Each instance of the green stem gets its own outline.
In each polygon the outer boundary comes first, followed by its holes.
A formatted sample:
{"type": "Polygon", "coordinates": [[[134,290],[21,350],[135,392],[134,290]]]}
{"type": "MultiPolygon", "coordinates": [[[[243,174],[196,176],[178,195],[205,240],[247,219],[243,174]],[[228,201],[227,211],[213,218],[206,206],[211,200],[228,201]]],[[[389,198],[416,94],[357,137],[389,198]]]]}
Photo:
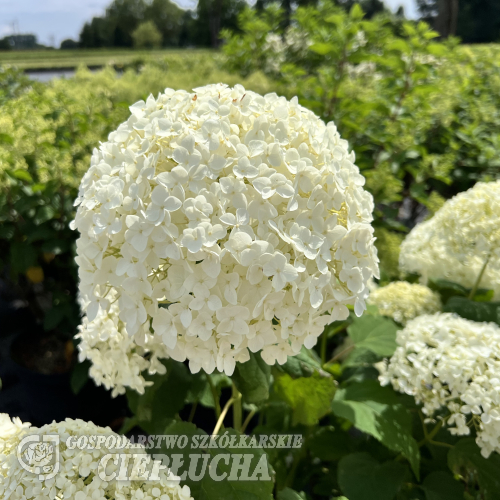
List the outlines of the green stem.
{"type": "Polygon", "coordinates": [[[195,401],[193,405],[192,406],[188,420],[190,423],[193,421],[196,410],[198,405],[198,401],[195,401]]]}
{"type": "Polygon", "coordinates": [[[233,381],[232,390],[232,399],[234,399],[233,416],[233,427],[236,431],[240,432],[242,427],[242,409],[241,394],[238,390],[233,381]]]}
{"type": "Polygon", "coordinates": [[[251,411],[247,416],[241,427],[241,431],[239,431],[243,434],[245,431],[249,423],[258,410],[256,409],[255,409],[251,411]]]}
{"type": "Polygon", "coordinates": [[[224,419],[229,409],[234,402],[235,400],[234,398],[230,398],[226,404],[219,417],[215,427],[212,434],[215,437],[218,433],[223,424],[224,419]]]}
{"type": "Polygon", "coordinates": [[[214,402],[214,406],[216,415],[216,418],[219,419],[221,414],[221,409],[218,394],[215,386],[210,376],[210,375],[205,373],[207,380],[211,390],[214,402]]]}
{"type": "Polygon", "coordinates": [[[329,337],[332,337],[346,329],[350,323],[349,321],[345,321],[341,323],[341,324],[334,328],[328,328],[324,330],[322,334],[321,347],[321,357],[322,365],[326,364],[326,360],[327,342],[329,337]]]}
{"type": "Polygon", "coordinates": [[[418,447],[422,447],[424,444],[432,442],[433,439],[439,431],[443,425],[444,421],[445,420],[440,420],[438,424],[433,428],[431,432],[427,434],[425,438],[418,443],[418,447]]]}
{"type": "Polygon", "coordinates": [[[353,349],[354,349],[355,345],[354,344],[344,349],[338,353],[333,357],[329,360],[327,364],[329,364],[333,363],[339,359],[345,354],[349,352],[353,349]]]}
{"type": "Polygon", "coordinates": [[[488,255],[482,267],[475,283],[469,295],[469,300],[473,300],[474,297],[479,287],[480,283],[490,259],[490,255],[488,255]]]}

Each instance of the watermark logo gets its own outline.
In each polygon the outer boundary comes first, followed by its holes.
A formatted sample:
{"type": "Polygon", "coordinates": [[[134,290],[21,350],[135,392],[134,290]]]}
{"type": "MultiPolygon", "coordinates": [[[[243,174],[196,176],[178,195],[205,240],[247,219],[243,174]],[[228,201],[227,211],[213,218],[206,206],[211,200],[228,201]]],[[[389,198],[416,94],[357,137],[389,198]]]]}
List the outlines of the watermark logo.
{"type": "Polygon", "coordinates": [[[60,466],[59,453],[60,435],[29,435],[23,438],[18,445],[16,452],[18,460],[22,468],[29,472],[36,474],[39,480],[48,480],[54,478],[59,471],[60,466]]]}
{"type": "MultiPolygon", "coordinates": [[[[278,434],[251,436],[224,433],[220,435],[147,435],[142,435],[129,438],[116,435],[76,435],[67,437],[63,445],[63,450],[80,450],[74,453],[90,453],[97,466],[96,474],[102,481],[159,481],[163,473],[174,474],[184,480],[188,477],[193,481],[200,481],[207,473],[213,481],[271,481],[270,470],[266,449],[296,449],[302,447],[302,434],[278,434]],[[153,453],[158,450],[163,453],[153,453]]],[[[41,481],[52,479],[57,475],[60,469],[60,436],[56,434],[41,435],[35,434],[26,436],[22,439],[17,448],[17,458],[23,469],[38,476],[41,481]]]]}

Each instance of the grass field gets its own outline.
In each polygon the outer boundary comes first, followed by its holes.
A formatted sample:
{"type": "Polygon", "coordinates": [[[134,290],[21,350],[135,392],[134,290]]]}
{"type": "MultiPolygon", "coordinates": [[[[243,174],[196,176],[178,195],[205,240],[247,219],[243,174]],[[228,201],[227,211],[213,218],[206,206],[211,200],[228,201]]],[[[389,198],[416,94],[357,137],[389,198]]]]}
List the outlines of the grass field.
{"type": "Polygon", "coordinates": [[[103,66],[108,64],[112,64],[118,66],[132,62],[135,59],[139,59],[149,58],[158,59],[172,55],[177,55],[187,52],[191,55],[196,54],[211,53],[212,51],[208,49],[178,49],[156,50],[106,49],[95,49],[93,50],[43,50],[21,51],[0,51],[0,65],[5,64],[12,65],[24,70],[37,70],[63,68],[74,68],[82,64],[89,66],[103,66]]]}

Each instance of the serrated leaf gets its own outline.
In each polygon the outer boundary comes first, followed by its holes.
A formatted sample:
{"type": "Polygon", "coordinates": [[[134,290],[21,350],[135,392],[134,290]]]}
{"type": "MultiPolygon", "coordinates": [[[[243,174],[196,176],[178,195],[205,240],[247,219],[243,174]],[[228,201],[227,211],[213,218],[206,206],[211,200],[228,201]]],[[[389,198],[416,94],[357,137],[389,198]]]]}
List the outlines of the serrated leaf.
{"type": "Polygon", "coordinates": [[[500,325],[500,303],[488,302],[477,302],[461,297],[453,297],[448,300],[442,311],[449,312],[453,312],[466,319],[478,322],[493,322],[500,325]]]}
{"type": "Polygon", "coordinates": [[[285,373],[277,373],[274,384],[276,396],[283,401],[290,405],[293,410],[292,417],[292,425],[300,424],[309,426],[318,424],[320,418],[324,416],[330,411],[330,407],[336,388],[334,381],[331,377],[323,377],[319,374],[315,373],[310,377],[294,379],[289,375],[285,373]]]}
{"type": "Polygon", "coordinates": [[[347,419],[358,429],[374,437],[391,450],[402,453],[409,461],[413,470],[418,477],[420,454],[417,442],[412,436],[412,421],[410,413],[399,402],[395,393],[389,388],[383,387],[375,380],[366,380],[361,382],[355,382],[338,389],[332,403],[332,410],[337,416],[347,419]]]}
{"type": "Polygon", "coordinates": [[[345,457],[340,460],[338,468],[338,482],[342,491],[349,500],[393,500],[401,488],[408,472],[404,464],[393,462],[388,462],[381,464],[367,453],[355,453],[345,457]]]}
{"type": "Polygon", "coordinates": [[[237,363],[232,379],[235,384],[237,389],[241,392],[244,402],[251,404],[257,404],[261,403],[269,398],[269,393],[271,368],[262,358],[260,352],[256,353],[250,353],[250,359],[244,363],[237,363]]]}
{"type": "Polygon", "coordinates": [[[454,474],[458,474],[467,477],[472,474],[476,476],[478,481],[481,493],[481,498],[485,500],[497,500],[500,489],[500,455],[494,453],[487,459],[482,456],[478,447],[473,438],[467,438],[459,441],[448,453],[448,463],[449,467],[454,474]]]}
{"type": "Polygon", "coordinates": [[[390,319],[380,316],[365,315],[356,319],[347,329],[349,335],[358,348],[364,348],[369,350],[380,356],[391,356],[394,352],[397,346],[396,341],[396,335],[398,328],[396,324],[390,319]]]}

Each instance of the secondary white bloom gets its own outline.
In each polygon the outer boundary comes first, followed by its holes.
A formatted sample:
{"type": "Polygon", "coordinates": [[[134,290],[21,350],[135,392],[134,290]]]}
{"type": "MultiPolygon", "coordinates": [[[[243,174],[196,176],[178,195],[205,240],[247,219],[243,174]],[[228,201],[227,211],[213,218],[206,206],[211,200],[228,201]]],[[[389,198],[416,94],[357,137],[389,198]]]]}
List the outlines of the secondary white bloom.
{"type": "Polygon", "coordinates": [[[475,425],[477,432],[476,442],[480,446],[483,456],[488,457],[493,451],[500,452],[500,344],[500,327],[493,323],[476,323],[449,313],[439,313],[434,315],[424,315],[411,320],[397,335],[398,348],[388,363],[382,367],[380,379],[383,386],[391,383],[396,390],[414,396],[417,402],[423,405],[423,412],[430,417],[438,410],[446,408],[451,416],[445,421],[453,435],[469,435],[471,426],[475,425]]]}
{"type": "Polygon", "coordinates": [[[377,306],[380,314],[391,317],[396,321],[404,325],[410,320],[418,316],[425,314],[431,314],[437,312],[441,309],[441,302],[438,294],[437,294],[427,287],[419,284],[412,284],[402,281],[397,281],[383,287],[377,288],[370,293],[369,302],[377,306]]]}
{"type": "MultiPolygon", "coordinates": [[[[180,485],[180,479],[167,470],[159,470],[159,480],[149,481],[140,478],[142,472],[138,469],[133,469],[134,459],[130,458],[128,471],[130,480],[116,480],[117,476],[122,473],[118,467],[122,465],[118,460],[115,465],[112,460],[108,460],[106,468],[102,469],[101,459],[108,454],[144,454],[146,463],[149,457],[143,445],[133,444],[124,436],[112,432],[110,428],[99,427],[90,422],[68,419],[58,423],[54,422],[40,428],[32,427],[28,424],[21,424],[17,418],[9,425],[10,419],[7,415],[0,413],[0,498],[12,500],[58,500],[62,499],[89,500],[102,500],[106,499],[123,500],[129,499],[192,500],[189,487],[180,485]],[[40,480],[38,474],[21,467],[16,451],[21,439],[31,436],[39,437],[48,436],[59,436],[59,471],[53,478],[40,480]],[[71,445],[84,435],[88,441],[90,436],[102,437],[99,447],[93,449],[67,448],[67,442],[70,437],[71,445]],[[101,472],[116,477],[104,482],[99,476],[101,472]],[[16,433],[10,432],[12,428],[18,429],[16,433]]],[[[34,468],[36,464],[36,456],[31,458],[30,463],[34,468]]]]}
{"type": "Polygon", "coordinates": [[[143,390],[142,369],[161,370],[158,358],[169,356],[179,361],[189,360],[191,371],[218,369],[231,375],[236,362],[246,362],[250,351],[261,351],[267,363],[282,362],[299,352],[302,345],[313,346],[326,323],[345,317],[346,305],[353,305],[357,314],[364,312],[368,280],[379,273],[372,226],[373,198],[363,189],[364,181],[345,140],[341,139],[333,122],[326,124],[299,104],[296,98],[289,101],[272,93],[262,97],[239,86],[232,88],[219,84],[195,89],[194,93],[170,90],[131,107],[132,116],[93,153],[90,169],[81,182],[74,227],[81,232],[77,245],[83,307],[87,316],[80,332],[80,357],[93,360],[92,377],[121,393],[127,386],[143,390]]]}
{"type": "MultiPolygon", "coordinates": [[[[84,317],[76,338],[80,340],[79,347],[79,361],[89,359],[92,363],[89,373],[98,385],[102,385],[107,389],[112,389],[112,395],[124,394],[126,386],[144,394],[145,387],[150,384],[143,378],[142,371],[147,370],[149,374],[160,373],[165,373],[166,369],[160,360],[168,357],[167,346],[174,349],[177,338],[176,326],[168,316],[167,309],[161,309],[154,319],[156,336],[146,331],[141,339],[137,334],[136,338],[130,337],[118,315],[118,303],[114,302],[107,311],[100,310],[93,321],[89,321],[88,317],[84,317]]],[[[85,303],[81,307],[85,309],[85,303]]]]}
{"type": "Polygon", "coordinates": [[[481,287],[494,290],[496,298],[500,296],[500,181],[485,183],[479,182],[472,188],[447,201],[443,206],[431,219],[416,226],[402,242],[400,256],[400,267],[404,272],[420,274],[425,282],[429,279],[446,279],[460,284],[468,288],[473,287],[487,258],[488,263],[480,283],[481,287]]]}

